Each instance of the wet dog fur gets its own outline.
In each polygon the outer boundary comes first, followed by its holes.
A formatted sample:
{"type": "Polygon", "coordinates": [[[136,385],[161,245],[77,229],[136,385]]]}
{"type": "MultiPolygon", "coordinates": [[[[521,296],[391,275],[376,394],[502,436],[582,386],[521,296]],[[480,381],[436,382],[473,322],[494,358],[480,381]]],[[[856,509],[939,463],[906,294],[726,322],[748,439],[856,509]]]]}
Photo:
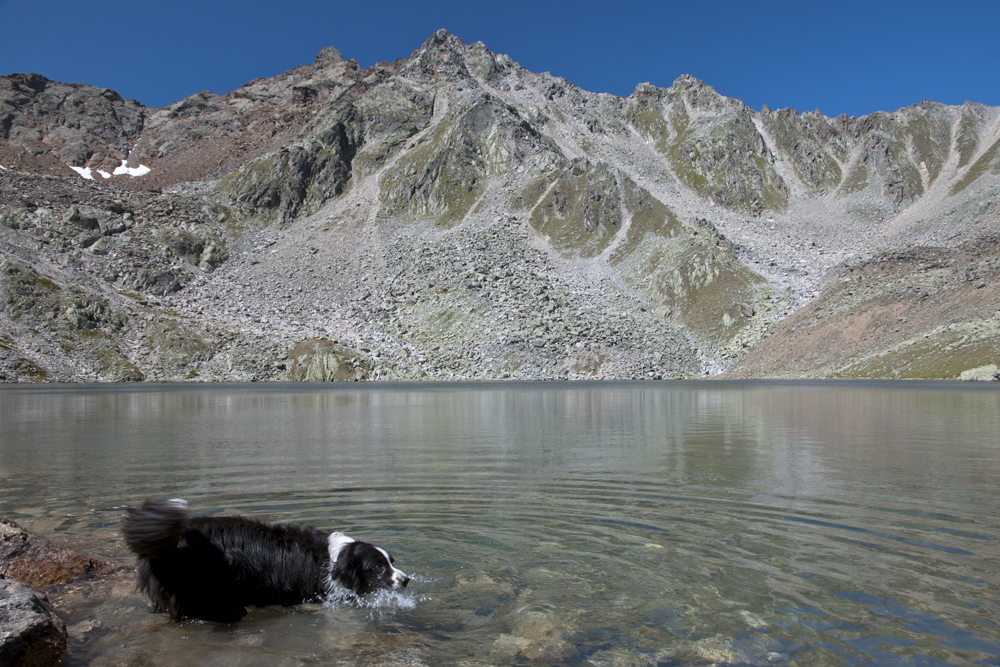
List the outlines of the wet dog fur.
{"type": "Polygon", "coordinates": [[[138,587],[149,597],[155,611],[168,612],[173,619],[195,618],[232,623],[245,615],[247,606],[290,605],[320,600],[337,591],[349,597],[360,597],[378,590],[402,590],[410,578],[394,567],[392,556],[382,548],[336,533],[327,533],[307,525],[271,524],[241,516],[190,516],[184,500],[147,500],[140,509],[129,508],[123,530],[127,545],[137,556],[138,587]]]}

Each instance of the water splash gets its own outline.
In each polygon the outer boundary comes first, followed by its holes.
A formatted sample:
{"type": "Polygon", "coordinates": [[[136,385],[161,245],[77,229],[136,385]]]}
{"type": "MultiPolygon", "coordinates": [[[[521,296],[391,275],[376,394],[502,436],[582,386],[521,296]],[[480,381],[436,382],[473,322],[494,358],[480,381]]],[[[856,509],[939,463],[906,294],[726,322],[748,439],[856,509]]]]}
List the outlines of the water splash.
{"type": "Polygon", "coordinates": [[[382,589],[360,597],[353,592],[334,582],[323,603],[324,606],[331,609],[356,608],[369,610],[369,619],[374,622],[384,622],[400,611],[410,611],[416,608],[418,597],[408,590],[392,590],[382,589]]]}

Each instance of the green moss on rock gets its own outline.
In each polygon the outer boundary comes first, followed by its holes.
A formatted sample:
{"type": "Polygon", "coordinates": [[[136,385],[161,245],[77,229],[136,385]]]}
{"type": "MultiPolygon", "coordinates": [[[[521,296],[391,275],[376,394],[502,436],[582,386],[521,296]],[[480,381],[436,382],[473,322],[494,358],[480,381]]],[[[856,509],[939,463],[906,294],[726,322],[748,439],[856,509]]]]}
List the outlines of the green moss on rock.
{"type": "Polygon", "coordinates": [[[441,226],[452,227],[469,214],[485,191],[490,179],[506,176],[515,165],[522,165],[538,172],[547,172],[559,166],[562,161],[558,148],[551,139],[543,137],[516,110],[497,99],[486,96],[475,104],[457,109],[419,139],[418,143],[382,174],[379,183],[379,197],[385,212],[410,218],[431,219],[441,226]]]}
{"type": "Polygon", "coordinates": [[[160,365],[171,370],[178,370],[190,367],[199,362],[209,359],[212,355],[212,350],[208,343],[198,336],[185,328],[179,323],[171,319],[155,319],[148,323],[145,335],[148,347],[158,352],[157,360],[160,365]]]}
{"type": "Polygon", "coordinates": [[[406,153],[380,180],[380,198],[390,211],[418,217],[432,217],[439,225],[450,226],[463,219],[483,192],[487,171],[478,141],[469,134],[441,124],[420,145],[406,153]]]}
{"type": "Polygon", "coordinates": [[[679,179],[698,194],[732,210],[758,216],[766,210],[782,210],[787,206],[788,187],[772,166],[775,159],[747,113],[740,113],[727,116],[704,116],[693,122],[681,106],[676,105],[670,116],[674,131],[666,151],[666,156],[679,179]]]}
{"type": "Polygon", "coordinates": [[[300,382],[362,381],[371,379],[373,368],[371,359],[344,346],[322,338],[314,338],[299,342],[288,353],[286,380],[300,382]]]}
{"type": "Polygon", "coordinates": [[[848,160],[849,152],[844,138],[832,124],[830,120],[816,113],[800,115],[792,109],[784,109],[762,114],[763,121],[775,143],[777,151],[791,163],[799,179],[814,191],[830,191],[839,186],[843,177],[841,162],[848,160]]]}
{"type": "Polygon", "coordinates": [[[544,236],[553,247],[563,254],[569,256],[592,257],[598,255],[608,247],[621,227],[622,217],[621,197],[615,171],[604,163],[592,164],[588,161],[581,159],[575,161],[557,177],[554,187],[550,188],[535,208],[529,222],[538,233],[544,236]]]}
{"type": "Polygon", "coordinates": [[[92,350],[89,356],[93,360],[98,377],[103,381],[122,382],[135,382],[145,380],[144,374],[134,363],[124,355],[118,346],[115,338],[101,332],[88,332],[95,340],[91,340],[88,348],[92,350]]]}
{"type": "Polygon", "coordinates": [[[909,136],[912,160],[917,167],[925,172],[928,185],[934,182],[940,174],[952,148],[952,126],[954,118],[952,111],[943,105],[929,102],[925,102],[900,111],[899,114],[904,120],[906,132],[909,136]]]}
{"type": "Polygon", "coordinates": [[[351,116],[313,135],[304,144],[287,147],[251,162],[221,179],[217,187],[243,217],[261,219],[267,222],[287,223],[301,216],[315,212],[327,201],[342,194],[351,175],[352,163],[360,142],[356,125],[351,116]]]}

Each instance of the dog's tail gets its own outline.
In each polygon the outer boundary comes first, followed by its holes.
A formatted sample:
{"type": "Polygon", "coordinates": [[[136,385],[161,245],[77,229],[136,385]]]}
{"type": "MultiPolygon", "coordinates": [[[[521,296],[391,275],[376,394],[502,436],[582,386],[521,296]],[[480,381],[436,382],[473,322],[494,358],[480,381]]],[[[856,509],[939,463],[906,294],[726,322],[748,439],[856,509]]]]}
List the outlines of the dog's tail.
{"type": "Polygon", "coordinates": [[[140,509],[129,508],[123,529],[124,536],[129,548],[141,558],[154,558],[176,547],[187,527],[188,521],[187,502],[181,499],[147,500],[140,509]]]}

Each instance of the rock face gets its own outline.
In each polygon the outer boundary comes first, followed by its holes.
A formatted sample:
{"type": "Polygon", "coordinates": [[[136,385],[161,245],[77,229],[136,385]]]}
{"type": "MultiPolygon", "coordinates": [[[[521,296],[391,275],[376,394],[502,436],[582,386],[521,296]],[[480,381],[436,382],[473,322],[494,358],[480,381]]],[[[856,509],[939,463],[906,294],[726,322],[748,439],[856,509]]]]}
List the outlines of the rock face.
{"type": "Polygon", "coordinates": [[[56,664],[66,650],[67,638],[65,624],[55,615],[47,598],[42,594],[16,582],[0,578],[0,664],[12,667],[45,667],[56,664]]]}
{"type": "Polygon", "coordinates": [[[16,74],[0,78],[0,137],[5,144],[0,152],[0,163],[8,168],[17,167],[33,170],[51,169],[60,174],[72,175],[71,167],[101,169],[111,173],[128,157],[130,147],[139,136],[143,128],[146,109],[137,102],[124,99],[114,91],[84,85],[53,82],[37,74],[16,74]]]}
{"type": "Polygon", "coordinates": [[[313,62],[222,95],[202,92],[162,109],[147,109],[110,91],[21,74],[0,78],[0,381],[78,380],[625,379],[690,377],[725,372],[742,377],[957,377],[961,371],[996,362],[1000,341],[1000,110],[970,103],[958,108],[927,102],[892,113],[833,118],[788,109],[755,111],[687,75],[665,89],[641,83],[628,98],[586,92],[555,76],[528,72],[509,58],[439,30],[408,58],[363,69],[331,47],[313,62]]]}

